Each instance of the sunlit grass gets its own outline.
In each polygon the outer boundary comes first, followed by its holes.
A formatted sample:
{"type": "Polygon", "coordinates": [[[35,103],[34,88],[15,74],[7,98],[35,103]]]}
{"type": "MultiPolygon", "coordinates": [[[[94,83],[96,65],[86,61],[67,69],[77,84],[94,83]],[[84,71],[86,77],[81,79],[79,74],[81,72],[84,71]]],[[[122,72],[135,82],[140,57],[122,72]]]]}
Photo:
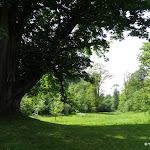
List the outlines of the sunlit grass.
{"type": "Polygon", "coordinates": [[[117,112],[111,112],[107,113],[87,113],[85,114],[81,113],[76,115],[62,116],[57,117],[56,121],[54,117],[43,116],[41,117],[36,118],[42,121],[54,123],[60,124],[71,125],[86,125],[90,126],[97,125],[114,125],[131,124],[142,124],[149,123],[149,118],[150,118],[148,114],[146,115],[143,114],[145,113],[137,113],[129,112],[125,113],[117,112]]]}

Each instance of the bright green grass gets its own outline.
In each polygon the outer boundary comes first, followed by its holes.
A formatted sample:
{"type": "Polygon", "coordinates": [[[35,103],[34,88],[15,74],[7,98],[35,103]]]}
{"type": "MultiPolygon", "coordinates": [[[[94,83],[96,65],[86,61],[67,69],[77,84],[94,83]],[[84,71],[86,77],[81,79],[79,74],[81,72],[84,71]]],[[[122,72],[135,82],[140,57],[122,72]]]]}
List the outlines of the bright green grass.
{"type": "Polygon", "coordinates": [[[149,150],[150,146],[144,146],[145,141],[146,142],[150,143],[150,131],[149,116],[144,116],[144,113],[109,113],[89,114],[83,115],[81,114],[68,116],[58,117],[55,122],[54,117],[40,117],[36,119],[22,116],[4,117],[0,117],[0,150],[149,150]]]}
{"type": "Polygon", "coordinates": [[[96,113],[98,114],[90,113],[83,114],[85,113],[83,113],[75,115],[65,116],[61,116],[56,118],[56,121],[54,117],[46,117],[48,116],[42,117],[38,117],[39,120],[47,122],[55,123],[59,124],[72,125],[80,125],[89,126],[102,125],[100,126],[107,125],[114,125],[131,124],[141,124],[148,123],[148,120],[150,117],[146,116],[142,113],[138,113],[128,112],[128,113],[112,112],[106,113],[108,112],[104,113],[96,113]]]}

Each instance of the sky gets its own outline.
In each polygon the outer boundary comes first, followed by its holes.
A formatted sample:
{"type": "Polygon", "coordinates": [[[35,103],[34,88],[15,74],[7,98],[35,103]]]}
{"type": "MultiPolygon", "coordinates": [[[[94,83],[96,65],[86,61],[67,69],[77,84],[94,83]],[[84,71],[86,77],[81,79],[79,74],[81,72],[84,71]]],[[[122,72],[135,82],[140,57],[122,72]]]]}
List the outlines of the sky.
{"type": "Polygon", "coordinates": [[[110,48],[108,53],[106,55],[107,58],[109,58],[109,61],[105,63],[103,58],[98,58],[95,53],[91,56],[91,60],[95,62],[93,63],[99,63],[105,65],[106,68],[104,69],[107,69],[113,77],[111,79],[107,79],[103,85],[102,86],[102,90],[106,96],[106,94],[110,94],[112,95],[114,90],[113,86],[114,84],[118,84],[119,85],[118,90],[121,92],[123,88],[124,82],[124,78],[127,74],[135,72],[137,69],[138,71],[139,64],[140,64],[137,58],[138,54],[140,54],[141,50],[140,49],[142,46],[145,41],[146,43],[146,40],[144,39],[140,39],[137,37],[126,37],[125,40],[121,41],[121,42],[117,40],[116,42],[114,39],[113,43],[110,44],[110,48]]]}

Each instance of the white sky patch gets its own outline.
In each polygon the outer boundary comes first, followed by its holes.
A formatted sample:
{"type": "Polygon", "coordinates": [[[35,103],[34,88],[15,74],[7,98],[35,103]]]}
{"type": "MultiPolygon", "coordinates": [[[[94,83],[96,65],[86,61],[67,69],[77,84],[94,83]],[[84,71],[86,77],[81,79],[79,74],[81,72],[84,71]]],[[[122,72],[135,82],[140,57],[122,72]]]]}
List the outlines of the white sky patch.
{"type": "Polygon", "coordinates": [[[143,42],[147,42],[146,41],[145,39],[140,39],[137,37],[126,37],[125,40],[121,41],[113,41],[113,43],[111,43],[109,51],[106,55],[109,59],[109,61],[108,62],[104,62],[103,58],[98,58],[95,53],[91,56],[91,60],[95,62],[93,63],[98,63],[103,64],[105,65],[107,70],[113,75],[113,78],[111,79],[106,80],[104,84],[102,85],[102,89],[104,92],[104,94],[111,94],[112,96],[114,88],[113,87],[114,84],[118,84],[119,85],[118,89],[121,93],[121,91],[123,87],[125,74],[130,73],[132,73],[138,70],[139,64],[139,62],[137,58],[138,54],[142,51],[140,49],[142,46],[143,42]]]}

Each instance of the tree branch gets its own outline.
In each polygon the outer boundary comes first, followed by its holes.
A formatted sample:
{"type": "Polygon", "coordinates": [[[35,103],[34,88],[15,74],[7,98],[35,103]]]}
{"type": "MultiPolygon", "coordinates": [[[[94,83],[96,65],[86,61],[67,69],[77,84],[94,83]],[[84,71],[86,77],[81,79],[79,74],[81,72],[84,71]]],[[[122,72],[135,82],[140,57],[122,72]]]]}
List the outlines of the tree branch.
{"type": "Polygon", "coordinates": [[[15,94],[16,99],[18,96],[22,96],[22,97],[28,92],[29,92],[32,87],[39,81],[42,76],[43,75],[39,76],[34,77],[36,76],[34,76],[31,78],[25,81],[23,80],[16,81],[15,89],[15,93],[14,91],[15,94]]]}

